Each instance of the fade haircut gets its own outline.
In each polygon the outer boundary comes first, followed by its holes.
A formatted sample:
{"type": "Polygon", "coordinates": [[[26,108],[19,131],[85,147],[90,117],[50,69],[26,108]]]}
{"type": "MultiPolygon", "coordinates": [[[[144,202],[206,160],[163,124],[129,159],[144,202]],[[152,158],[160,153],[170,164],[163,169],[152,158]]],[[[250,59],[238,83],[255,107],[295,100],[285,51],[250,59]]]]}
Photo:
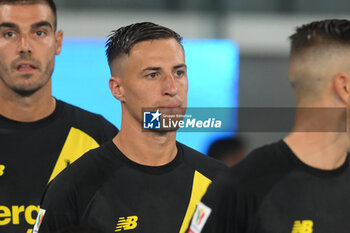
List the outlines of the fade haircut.
{"type": "Polygon", "coordinates": [[[350,21],[342,19],[325,19],[327,20],[315,21],[296,28],[296,32],[290,36],[291,45],[290,52],[289,75],[290,82],[295,91],[297,102],[309,102],[320,100],[326,89],[332,75],[333,69],[339,69],[342,64],[336,61],[341,52],[345,51],[345,48],[350,48],[350,21]]]}
{"type": "Polygon", "coordinates": [[[54,30],[58,29],[57,28],[57,11],[56,6],[54,2],[54,0],[0,0],[0,5],[8,4],[11,5],[25,5],[36,4],[40,4],[45,3],[43,4],[48,4],[53,13],[54,17],[54,30]]]}
{"type": "Polygon", "coordinates": [[[172,30],[163,26],[154,23],[148,22],[140,22],[142,23],[137,23],[126,26],[113,31],[109,36],[106,43],[106,53],[108,60],[109,65],[111,66],[111,64],[114,60],[122,55],[126,54],[128,55],[132,47],[136,44],[143,41],[147,41],[159,39],[167,39],[172,38],[176,40],[182,47],[182,38],[179,34],[172,30]]]}
{"type": "Polygon", "coordinates": [[[328,20],[315,21],[297,28],[295,33],[290,36],[291,44],[291,54],[294,54],[317,45],[350,45],[350,20],[341,19],[326,19],[328,20]]]}

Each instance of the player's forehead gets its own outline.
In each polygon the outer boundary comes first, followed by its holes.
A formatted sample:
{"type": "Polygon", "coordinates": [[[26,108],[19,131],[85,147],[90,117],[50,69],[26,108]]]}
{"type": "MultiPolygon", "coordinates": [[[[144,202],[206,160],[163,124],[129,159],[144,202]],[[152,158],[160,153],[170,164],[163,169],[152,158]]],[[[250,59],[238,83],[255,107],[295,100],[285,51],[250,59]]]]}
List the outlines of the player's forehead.
{"type": "Polygon", "coordinates": [[[38,22],[45,21],[49,22],[54,27],[54,14],[48,4],[44,3],[18,4],[20,3],[12,4],[0,4],[0,24],[5,23],[3,22],[16,24],[18,26],[25,26],[33,24],[38,22]]]}
{"type": "Polygon", "coordinates": [[[131,48],[130,52],[128,57],[133,60],[147,64],[157,61],[161,63],[169,62],[178,63],[185,63],[184,52],[182,47],[176,40],[172,38],[167,39],[162,39],[143,41],[136,44],[131,48]]]}

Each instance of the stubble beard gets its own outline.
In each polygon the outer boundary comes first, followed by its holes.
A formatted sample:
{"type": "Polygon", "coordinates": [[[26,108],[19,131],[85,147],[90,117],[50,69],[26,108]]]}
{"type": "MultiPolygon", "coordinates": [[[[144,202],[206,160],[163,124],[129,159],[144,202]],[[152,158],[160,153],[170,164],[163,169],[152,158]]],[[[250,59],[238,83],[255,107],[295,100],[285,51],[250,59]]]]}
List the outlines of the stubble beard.
{"type": "Polygon", "coordinates": [[[11,82],[11,79],[13,79],[11,72],[13,70],[13,66],[11,70],[6,66],[4,64],[0,64],[0,69],[2,72],[2,74],[0,74],[0,78],[3,83],[10,89],[18,95],[22,97],[29,97],[33,95],[33,94],[37,92],[47,84],[51,78],[52,73],[53,73],[55,57],[46,64],[46,66],[44,70],[42,70],[42,66],[37,62],[34,64],[39,65],[38,68],[40,73],[36,75],[40,76],[39,77],[34,79],[32,83],[23,83],[22,80],[28,80],[32,79],[35,74],[24,74],[19,77],[14,78],[20,82],[11,82]]]}

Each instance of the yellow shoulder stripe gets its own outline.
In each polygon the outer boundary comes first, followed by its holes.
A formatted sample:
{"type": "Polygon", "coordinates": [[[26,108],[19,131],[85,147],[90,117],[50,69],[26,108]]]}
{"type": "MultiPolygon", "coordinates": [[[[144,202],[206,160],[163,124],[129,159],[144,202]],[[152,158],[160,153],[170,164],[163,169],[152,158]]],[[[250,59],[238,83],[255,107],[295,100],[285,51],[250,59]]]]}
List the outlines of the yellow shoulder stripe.
{"type": "Polygon", "coordinates": [[[95,148],[99,147],[99,144],[90,136],[84,132],[76,128],[72,127],[67,137],[61,152],[55,166],[50,178],[49,182],[57,176],[63,169],[67,167],[67,165],[72,163],[88,151],[95,148]]]}
{"type": "Polygon", "coordinates": [[[180,233],[184,233],[189,225],[191,219],[197,205],[207,190],[208,186],[210,185],[212,181],[197,171],[195,171],[193,182],[192,191],[190,200],[187,211],[180,230],[180,233]]]}

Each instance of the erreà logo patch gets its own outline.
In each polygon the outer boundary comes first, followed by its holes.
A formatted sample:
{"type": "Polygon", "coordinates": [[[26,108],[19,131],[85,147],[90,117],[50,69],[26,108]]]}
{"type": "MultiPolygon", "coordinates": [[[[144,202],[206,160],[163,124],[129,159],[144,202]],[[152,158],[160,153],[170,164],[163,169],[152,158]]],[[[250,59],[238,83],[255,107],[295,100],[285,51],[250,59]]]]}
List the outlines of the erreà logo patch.
{"type": "Polygon", "coordinates": [[[188,232],[191,233],[200,233],[202,230],[212,210],[204,204],[201,201],[197,206],[196,210],[193,216],[190,227],[188,232]]]}
{"type": "Polygon", "coordinates": [[[294,222],[293,228],[291,233],[312,233],[313,231],[313,226],[314,224],[312,220],[301,220],[303,221],[298,220],[294,222]]]}
{"type": "Polygon", "coordinates": [[[37,218],[33,229],[33,233],[38,233],[39,229],[45,214],[46,210],[44,209],[39,208],[41,209],[39,210],[37,218]]]}
{"type": "Polygon", "coordinates": [[[120,217],[118,220],[117,226],[116,227],[115,232],[118,232],[124,230],[124,231],[129,230],[135,229],[137,227],[137,223],[138,217],[136,216],[128,216],[127,218],[123,217],[120,217]]]}

